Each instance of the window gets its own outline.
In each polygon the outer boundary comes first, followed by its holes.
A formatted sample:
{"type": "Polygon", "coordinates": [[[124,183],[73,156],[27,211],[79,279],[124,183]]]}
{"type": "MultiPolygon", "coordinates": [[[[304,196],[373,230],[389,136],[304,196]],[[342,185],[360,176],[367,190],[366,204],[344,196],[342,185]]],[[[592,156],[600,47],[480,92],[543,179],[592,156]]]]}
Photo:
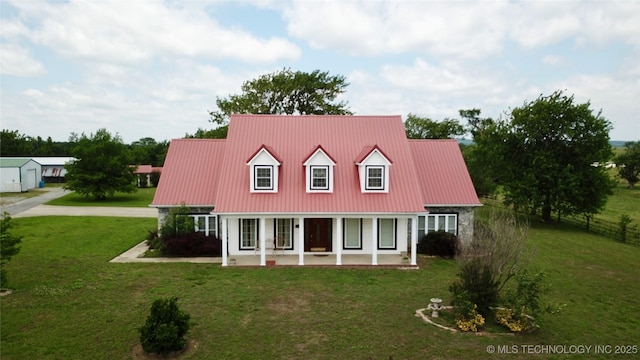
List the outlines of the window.
{"type": "Polygon", "coordinates": [[[311,166],[311,190],[329,190],[329,183],[328,178],[329,168],[326,166],[311,166]]]}
{"type": "Polygon", "coordinates": [[[343,229],[344,249],[362,249],[361,234],[362,232],[361,219],[351,218],[343,218],[343,229]]]}
{"type": "Polygon", "coordinates": [[[396,249],[396,219],[388,218],[378,219],[378,249],[396,249]]]}
{"type": "Polygon", "coordinates": [[[273,168],[270,166],[255,166],[255,190],[273,190],[273,183],[272,172],[273,168]]]}
{"type": "MultiPolygon", "coordinates": [[[[438,231],[445,231],[457,235],[457,214],[431,214],[426,216],[427,222],[427,232],[438,231]]],[[[423,217],[419,217],[422,221],[423,217]]]]}
{"type": "Polygon", "coordinates": [[[384,190],[384,166],[368,166],[366,169],[366,190],[384,190]]]}
{"type": "Polygon", "coordinates": [[[258,231],[257,227],[258,223],[257,219],[240,219],[240,250],[252,250],[257,247],[257,243],[258,237],[257,238],[258,231]]]}
{"type": "Polygon", "coordinates": [[[188,215],[194,219],[195,227],[195,231],[198,232],[204,233],[205,236],[218,236],[217,229],[217,216],[213,215],[203,214],[197,214],[195,215],[188,215]]]}
{"type": "Polygon", "coordinates": [[[426,232],[425,216],[420,216],[418,217],[417,234],[417,240],[418,242],[425,236],[426,232]]]}
{"type": "Polygon", "coordinates": [[[283,243],[285,249],[293,249],[293,244],[292,233],[293,235],[292,226],[292,219],[275,219],[275,238],[277,242],[276,246],[280,247],[283,243]]]}

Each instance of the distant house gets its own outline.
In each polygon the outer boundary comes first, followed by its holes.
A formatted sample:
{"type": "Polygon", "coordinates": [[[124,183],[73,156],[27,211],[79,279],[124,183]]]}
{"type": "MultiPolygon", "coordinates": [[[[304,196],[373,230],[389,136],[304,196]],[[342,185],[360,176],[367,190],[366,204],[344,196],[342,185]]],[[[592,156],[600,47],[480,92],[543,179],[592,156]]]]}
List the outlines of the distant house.
{"type": "Polygon", "coordinates": [[[25,192],[31,189],[38,187],[42,174],[41,164],[30,158],[0,158],[0,184],[2,192],[25,192]]]}
{"type": "Polygon", "coordinates": [[[66,170],[64,166],[71,161],[76,160],[72,157],[33,157],[32,159],[37,162],[41,164],[42,168],[42,180],[46,183],[64,183],[65,181],[66,170]]]}
{"type": "Polygon", "coordinates": [[[379,265],[378,259],[383,255],[411,253],[410,264],[415,265],[417,240],[430,231],[443,230],[457,235],[464,242],[470,242],[473,235],[474,207],[481,207],[456,140],[407,140],[401,116],[321,116],[231,115],[227,140],[179,139],[171,142],[152,206],[158,208],[160,225],[171,208],[184,204],[189,208],[199,231],[222,238],[222,266],[228,265],[228,256],[236,256],[260,254],[260,265],[265,265],[266,247],[279,247],[283,254],[298,256],[298,265],[304,265],[307,257],[317,255],[335,255],[336,265],[342,265],[344,255],[368,255],[371,265],[379,265]]]}
{"type": "Polygon", "coordinates": [[[146,187],[150,187],[153,185],[151,179],[152,174],[156,173],[160,174],[162,171],[162,167],[154,167],[151,165],[138,165],[134,171],[134,173],[137,177],[137,186],[142,188],[146,187]]]}

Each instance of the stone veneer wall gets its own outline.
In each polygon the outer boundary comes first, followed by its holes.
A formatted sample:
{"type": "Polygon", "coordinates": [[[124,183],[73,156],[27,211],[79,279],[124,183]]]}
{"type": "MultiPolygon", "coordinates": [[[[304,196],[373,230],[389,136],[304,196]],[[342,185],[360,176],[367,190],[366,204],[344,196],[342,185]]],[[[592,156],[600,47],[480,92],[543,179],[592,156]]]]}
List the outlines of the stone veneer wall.
{"type": "Polygon", "coordinates": [[[463,245],[469,245],[473,239],[474,219],[474,207],[430,207],[427,209],[431,214],[446,213],[454,213],[458,214],[458,238],[463,245]]]}

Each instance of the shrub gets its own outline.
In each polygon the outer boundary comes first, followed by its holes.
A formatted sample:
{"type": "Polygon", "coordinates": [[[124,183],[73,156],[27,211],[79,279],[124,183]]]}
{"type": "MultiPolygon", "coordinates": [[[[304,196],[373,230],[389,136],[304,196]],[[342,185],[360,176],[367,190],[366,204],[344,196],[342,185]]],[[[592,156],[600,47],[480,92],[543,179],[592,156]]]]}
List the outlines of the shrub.
{"type": "Polygon", "coordinates": [[[494,278],[491,267],[482,263],[478,258],[474,261],[470,261],[463,264],[460,271],[457,275],[458,279],[451,285],[449,289],[453,296],[454,300],[454,306],[458,307],[464,305],[465,303],[474,304],[479,313],[486,316],[492,312],[491,308],[497,305],[499,293],[499,284],[494,278]]]}
{"type": "Polygon", "coordinates": [[[477,306],[474,305],[472,309],[464,315],[458,314],[456,318],[456,324],[460,330],[467,332],[469,331],[476,332],[480,330],[485,325],[485,320],[483,316],[477,312],[477,306]]]}
{"type": "Polygon", "coordinates": [[[151,353],[168,354],[169,352],[183,350],[186,344],[184,337],[189,329],[189,324],[190,316],[186,313],[180,310],[177,305],[177,297],[167,299],[158,299],[153,302],[150,313],[144,326],[139,329],[140,333],[140,341],[145,352],[151,353]]]}
{"type": "Polygon", "coordinates": [[[189,208],[183,205],[182,206],[171,209],[161,225],[160,234],[161,238],[164,239],[168,237],[178,236],[191,233],[195,231],[195,222],[193,218],[189,216],[189,208]]]}
{"type": "Polygon", "coordinates": [[[160,251],[162,250],[162,242],[159,236],[159,233],[157,229],[153,229],[155,230],[150,230],[149,229],[147,239],[148,237],[148,244],[150,249],[154,249],[160,251]]]}
{"type": "Polygon", "coordinates": [[[453,258],[458,255],[459,249],[459,242],[457,237],[453,234],[443,231],[436,231],[434,232],[430,232],[423,237],[418,244],[417,252],[422,254],[433,255],[443,257],[453,258]]]}
{"type": "Polygon", "coordinates": [[[536,327],[534,319],[539,317],[541,313],[540,296],[547,292],[548,288],[542,285],[545,274],[541,272],[531,275],[525,270],[518,273],[515,277],[516,285],[515,289],[508,288],[504,296],[503,308],[499,309],[496,313],[496,320],[501,324],[507,327],[514,332],[518,332],[532,329],[536,327]]]}
{"type": "Polygon", "coordinates": [[[164,255],[175,256],[183,256],[187,257],[200,256],[221,256],[221,240],[214,236],[206,236],[202,233],[196,232],[191,233],[167,237],[162,240],[162,246],[161,250],[164,255]]]}
{"type": "Polygon", "coordinates": [[[9,260],[20,251],[18,244],[22,241],[21,237],[10,233],[9,229],[13,226],[11,217],[8,212],[4,212],[0,219],[0,288],[5,288],[8,284],[7,273],[4,267],[9,260]]]}

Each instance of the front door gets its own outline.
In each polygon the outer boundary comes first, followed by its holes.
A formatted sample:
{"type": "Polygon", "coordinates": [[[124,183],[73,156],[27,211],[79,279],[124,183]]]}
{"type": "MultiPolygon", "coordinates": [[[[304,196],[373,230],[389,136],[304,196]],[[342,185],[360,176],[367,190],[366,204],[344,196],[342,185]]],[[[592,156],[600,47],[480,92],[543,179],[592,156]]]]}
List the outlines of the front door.
{"type": "Polygon", "coordinates": [[[304,218],[304,233],[305,239],[304,243],[305,247],[304,252],[332,252],[332,218],[304,218]]]}

